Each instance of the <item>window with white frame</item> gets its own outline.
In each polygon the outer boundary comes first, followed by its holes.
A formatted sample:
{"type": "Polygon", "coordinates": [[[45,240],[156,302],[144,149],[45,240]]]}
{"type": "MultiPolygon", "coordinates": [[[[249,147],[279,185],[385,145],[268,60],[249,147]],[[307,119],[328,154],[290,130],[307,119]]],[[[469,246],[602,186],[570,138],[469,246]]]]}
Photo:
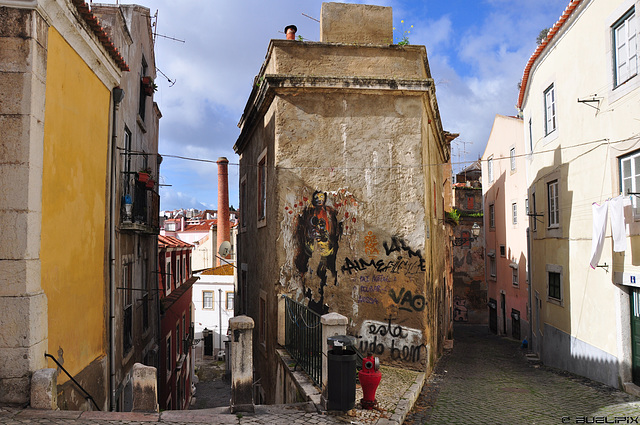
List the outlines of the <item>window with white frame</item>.
{"type": "Polygon", "coordinates": [[[511,171],[515,171],[516,169],[516,162],[515,147],[512,147],[510,150],[510,165],[511,171]]]}
{"type": "Polygon", "coordinates": [[[493,166],[493,156],[492,156],[488,158],[487,163],[488,175],[489,181],[490,183],[494,181],[493,166]]]}
{"type": "Polygon", "coordinates": [[[203,291],[203,309],[214,309],[214,298],[213,291],[203,291]]]}
{"type": "Polygon", "coordinates": [[[169,295],[171,292],[171,278],[172,274],[171,265],[171,260],[170,258],[166,258],[165,267],[165,287],[166,295],[169,295]]]}
{"type": "Polygon", "coordinates": [[[513,286],[517,286],[519,285],[518,278],[518,269],[516,268],[512,268],[512,284],[513,286]]]}
{"type": "Polygon", "coordinates": [[[181,274],[181,269],[180,265],[181,261],[181,256],[177,254],[176,259],[176,265],[175,270],[176,278],[175,282],[176,288],[179,287],[182,281],[181,274]]]}
{"type": "Polygon", "coordinates": [[[227,291],[226,294],[226,309],[229,310],[233,310],[234,306],[234,292],[230,291],[227,291]]]}
{"type": "Polygon", "coordinates": [[[563,300],[562,294],[563,290],[562,274],[562,266],[550,264],[546,264],[547,280],[547,300],[557,304],[561,304],[563,300]]]}
{"type": "Polygon", "coordinates": [[[558,184],[558,180],[554,180],[547,183],[548,205],[548,225],[551,229],[551,227],[559,227],[559,209],[558,184]]]}
{"type": "Polygon", "coordinates": [[[518,221],[517,218],[517,203],[512,203],[512,224],[515,225],[516,225],[518,221]]]}
{"type": "Polygon", "coordinates": [[[618,86],[637,75],[638,70],[638,48],[637,43],[638,19],[635,13],[635,6],[628,11],[612,26],[612,32],[614,52],[613,54],[615,74],[614,88],[618,86]]]}
{"type": "MultiPolygon", "coordinates": [[[[630,193],[636,193],[640,192],[640,151],[636,151],[619,159],[620,184],[622,193],[625,196],[630,193]]],[[[635,217],[640,216],[640,204],[638,201],[636,196],[632,196],[631,199],[635,217]]]]}
{"type": "Polygon", "coordinates": [[[555,89],[552,83],[544,92],[545,118],[545,136],[553,132],[556,128],[556,114],[555,93],[555,89]]]}
{"type": "Polygon", "coordinates": [[[188,272],[186,267],[186,263],[187,255],[185,254],[182,258],[182,275],[185,280],[188,278],[188,272]]]}
{"type": "Polygon", "coordinates": [[[528,217],[530,211],[529,210],[529,202],[528,198],[526,199],[525,200],[525,213],[528,217]]]}

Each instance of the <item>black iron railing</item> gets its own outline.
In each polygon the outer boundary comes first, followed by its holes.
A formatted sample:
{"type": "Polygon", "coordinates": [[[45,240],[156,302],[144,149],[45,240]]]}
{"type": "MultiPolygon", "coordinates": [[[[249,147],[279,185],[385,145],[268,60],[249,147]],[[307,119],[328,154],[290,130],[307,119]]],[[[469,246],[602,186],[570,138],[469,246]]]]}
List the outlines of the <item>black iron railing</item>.
{"type": "Polygon", "coordinates": [[[98,411],[100,411],[100,408],[93,398],[69,373],[58,361],[55,357],[45,352],[44,356],[52,359],[56,364],[70,379],[85,395],[85,399],[91,401],[98,411]]]}
{"type": "Polygon", "coordinates": [[[316,385],[321,385],[322,369],[322,349],[321,338],[322,332],[320,316],[316,313],[305,306],[285,296],[285,348],[296,362],[296,367],[299,365],[310,377],[316,385]]]}

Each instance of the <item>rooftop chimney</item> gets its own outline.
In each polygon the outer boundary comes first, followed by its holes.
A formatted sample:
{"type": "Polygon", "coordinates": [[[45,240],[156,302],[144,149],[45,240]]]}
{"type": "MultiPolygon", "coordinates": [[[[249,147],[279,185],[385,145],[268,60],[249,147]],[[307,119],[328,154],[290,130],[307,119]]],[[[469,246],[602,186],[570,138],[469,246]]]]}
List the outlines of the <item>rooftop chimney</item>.
{"type": "Polygon", "coordinates": [[[330,3],[322,3],[320,23],[320,42],[360,44],[388,45],[393,44],[393,30],[392,7],[386,7],[360,4],[330,3]]]}
{"type": "MultiPolygon", "coordinates": [[[[217,234],[216,255],[218,255],[218,250],[223,241],[229,241],[230,237],[229,205],[228,184],[228,160],[224,157],[220,157],[217,162],[218,168],[218,197],[217,220],[217,234]]],[[[218,261],[218,265],[226,264],[219,259],[218,261]]]]}

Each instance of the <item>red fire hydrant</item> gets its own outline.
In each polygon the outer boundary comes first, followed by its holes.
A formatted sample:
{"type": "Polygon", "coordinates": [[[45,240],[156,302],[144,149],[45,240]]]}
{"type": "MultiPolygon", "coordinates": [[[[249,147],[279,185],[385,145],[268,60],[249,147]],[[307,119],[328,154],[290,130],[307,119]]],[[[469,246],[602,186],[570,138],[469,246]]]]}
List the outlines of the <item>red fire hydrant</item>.
{"type": "Polygon", "coordinates": [[[363,397],[361,403],[362,408],[371,410],[378,404],[375,398],[375,394],[381,379],[381,373],[379,370],[379,359],[376,357],[370,356],[363,359],[362,368],[358,375],[363,393],[363,397]]]}

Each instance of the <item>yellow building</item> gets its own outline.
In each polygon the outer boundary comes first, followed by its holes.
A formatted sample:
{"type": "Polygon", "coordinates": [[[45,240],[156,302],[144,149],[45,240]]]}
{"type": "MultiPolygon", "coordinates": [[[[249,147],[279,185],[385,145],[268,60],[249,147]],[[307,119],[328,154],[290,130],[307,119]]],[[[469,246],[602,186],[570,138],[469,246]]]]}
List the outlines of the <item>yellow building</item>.
{"type": "Polygon", "coordinates": [[[0,404],[29,404],[30,379],[33,372],[46,367],[57,368],[54,358],[93,397],[93,403],[71,382],[62,370],[58,370],[58,405],[64,409],[105,409],[108,405],[108,345],[109,213],[110,195],[108,174],[111,147],[112,89],[118,85],[127,65],[84,2],[0,1],[0,24],[6,37],[0,38],[0,94],[5,101],[0,103],[1,144],[0,218],[7,228],[0,238],[0,275],[4,277],[0,292],[0,351],[7,368],[0,368],[0,404]]]}
{"type": "Polygon", "coordinates": [[[630,391],[640,385],[640,272],[637,251],[640,232],[638,206],[640,150],[638,110],[640,79],[638,72],[637,14],[640,4],[634,0],[573,0],[530,59],[525,69],[518,103],[523,119],[529,188],[528,192],[531,236],[532,346],[545,363],[630,391]]]}

